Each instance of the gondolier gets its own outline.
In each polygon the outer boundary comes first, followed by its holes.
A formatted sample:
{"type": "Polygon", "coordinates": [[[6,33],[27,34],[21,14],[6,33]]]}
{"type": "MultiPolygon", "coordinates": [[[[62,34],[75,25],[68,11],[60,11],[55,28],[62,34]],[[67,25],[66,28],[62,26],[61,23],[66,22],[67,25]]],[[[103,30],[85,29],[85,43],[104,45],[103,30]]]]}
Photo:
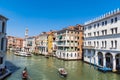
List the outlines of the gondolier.
{"type": "Polygon", "coordinates": [[[28,75],[27,71],[26,66],[22,73],[22,76],[23,80],[27,80],[28,76],[28,75]]]}

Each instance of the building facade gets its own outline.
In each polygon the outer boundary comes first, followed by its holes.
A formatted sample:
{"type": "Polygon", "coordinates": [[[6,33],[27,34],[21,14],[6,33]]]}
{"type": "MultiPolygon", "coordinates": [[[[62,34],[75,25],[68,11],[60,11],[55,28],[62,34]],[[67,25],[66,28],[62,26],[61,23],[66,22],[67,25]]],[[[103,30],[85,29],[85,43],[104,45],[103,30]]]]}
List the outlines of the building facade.
{"type": "Polygon", "coordinates": [[[55,44],[55,33],[57,32],[53,31],[49,31],[51,32],[48,32],[48,55],[53,55],[53,54],[55,50],[55,46],[54,48],[55,44]]]}
{"type": "Polygon", "coordinates": [[[14,50],[22,50],[23,46],[23,39],[21,38],[16,37],[12,36],[7,36],[7,41],[8,39],[7,45],[7,49],[14,50]]]}
{"type": "Polygon", "coordinates": [[[25,45],[26,43],[25,47],[25,51],[32,52],[36,51],[35,50],[35,45],[36,47],[35,42],[35,37],[33,36],[34,37],[30,37],[26,38],[25,45]]]}
{"type": "Polygon", "coordinates": [[[81,59],[82,53],[82,51],[80,51],[82,47],[81,45],[82,41],[79,41],[79,40],[82,40],[81,36],[80,38],[78,37],[80,36],[79,33],[81,31],[80,28],[81,30],[80,26],[76,25],[78,26],[71,26],[62,30],[58,31],[57,34],[56,40],[57,46],[56,57],[57,57],[61,59],[68,60],[74,60],[81,59]],[[78,40],[78,38],[80,39],[78,40]]]}
{"type": "Polygon", "coordinates": [[[1,15],[0,16],[0,70],[4,68],[5,68],[5,60],[7,48],[7,43],[6,32],[7,24],[6,24],[8,19],[5,17],[1,15]]]}
{"type": "Polygon", "coordinates": [[[48,34],[45,32],[44,32],[40,34],[39,37],[39,53],[42,55],[48,55],[48,34]]]}
{"type": "Polygon", "coordinates": [[[120,24],[120,10],[118,9],[113,11],[112,11],[101,16],[100,17],[85,23],[84,28],[84,61],[86,61],[86,62],[94,64],[99,66],[112,68],[113,71],[115,71],[119,69],[120,69],[120,26],[119,28],[120,24]]]}

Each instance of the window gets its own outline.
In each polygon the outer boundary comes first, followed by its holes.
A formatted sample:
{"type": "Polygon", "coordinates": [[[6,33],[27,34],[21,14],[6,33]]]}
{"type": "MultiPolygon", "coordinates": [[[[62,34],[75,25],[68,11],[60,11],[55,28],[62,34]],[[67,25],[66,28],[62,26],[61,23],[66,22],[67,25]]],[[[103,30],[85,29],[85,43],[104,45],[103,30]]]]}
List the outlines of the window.
{"type": "Polygon", "coordinates": [[[88,29],[91,29],[92,27],[93,26],[88,26],[88,29]]]}
{"type": "Polygon", "coordinates": [[[117,28],[112,28],[111,30],[111,34],[117,34],[117,28]]]}
{"type": "Polygon", "coordinates": [[[115,48],[117,48],[117,40],[115,40],[115,48]]]}
{"type": "Polygon", "coordinates": [[[96,47],[96,42],[94,40],[94,47],[96,47]]]}
{"type": "Polygon", "coordinates": [[[89,47],[91,44],[90,40],[88,43],[89,47]]]}
{"type": "Polygon", "coordinates": [[[111,33],[113,34],[113,29],[111,29],[111,33]]]}
{"type": "Polygon", "coordinates": [[[96,24],[94,24],[94,28],[96,28],[96,24]]]}
{"type": "Polygon", "coordinates": [[[86,37],[86,34],[83,35],[86,37]]]}
{"type": "Polygon", "coordinates": [[[111,41],[111,48],[113,48],[113,41],[111,41]]]}
{"type": "Polygon", "coordinates": [[[97,40],[97,47],[99,47],[99,42],[97,40]]]}
{"type": "Polygon", "coordinates": [[[2,24],[2,33],[4,33],[5,25],[4,21],[2,24]]]}
{"type": "Polygon", "coordinates": [[[84,42],[84,45],[86,45],[86,42],[84,42]]]}
{"type": "Polygon", "coordinates": [[[97,31],[97,35],[99,36],[99,31],[97,31]]]}
{"type": "Polygon", "coordinates": [[[91,46],[91,42],[90,40],[90,44],[91,46]]]}
{"type": "Polygon", "coordinates": [[[102,40],[102,49],[104,46],[104,42],[102,40]]]}
{"type": "Polygon", "coordinates": [[[71,52],[71,56],[72,58],[72,54],[71,52]]]}
{"type": "Polygon", "coordinates": [[[117,28],[115,28],[115,34],[117,34],[117,28]]]}
{"type": "Polygon", "coordinates": [[[104,22],[102,22],[102,26],[104,26],[104,22]]]}
{"type": "Polygon", "coordinates": [[[88,33],[89,38],[91,35],[91,33],[88,33]]]}
{"type": "Polygon", "coordinates": [[[111,19],[111,25],[113,23],[113,19],[111,19]]]}
{"type": "Polygon", "coordinates": [[[117,22],[117,17],[115,17],[115,22],[117,22]]]}
{"type": "Polygon", "coordinates": [[[67,56],[68,58],[68,54],[67,52],[67,56]]]}
{"type": "Polygon", "coordinates": [[[105,30],[105,35],[107,35],[107,30],[105,30]]]}
{"type": "Polygon", "coordinates": [[[102,29],[102,35],[104,35],[104,31],[102,29]]]}
{"type": "Polygon", "coordinates": [[[105,49],[107,46],[107,41],[105,41],[105,49]]]}
{"type": "Polygon", "coordinates": [[[3,62],[3,57],[0,57],[0,64],[4,63],[3,62]]]}
{"type": "Polygon", "coordinates": [[[96,32],[94,32],[94,36],[96,36],[96,32]]]}
{"type": "Polygon", "coordinates": [[[102,35],[107,35],[107,30],[102,30],[102,35]]]}
{"type": "Polygon", "coordinates": [[[76,58],[76,54],[75,52],[75,56],[76,58]]]}
{"type": "Polygon", "coordinates": [[[63,57],[65,57],[65,53],[63,53],[63,57]]]}
{"type": "Polygon", "coordinates": [[[98,22],[97,27],[99,27],[99,23],[98,22]]]}
{"type": "Polygon", "coordinates": [[[3,50],[4,46],[4,38],[2,38],[1,41],[1,50],[3,50]]]}
{"type": "Polygon", "coordinates": [[[105,21],[105,25],[107,25],[107,21],[105,21]]]}

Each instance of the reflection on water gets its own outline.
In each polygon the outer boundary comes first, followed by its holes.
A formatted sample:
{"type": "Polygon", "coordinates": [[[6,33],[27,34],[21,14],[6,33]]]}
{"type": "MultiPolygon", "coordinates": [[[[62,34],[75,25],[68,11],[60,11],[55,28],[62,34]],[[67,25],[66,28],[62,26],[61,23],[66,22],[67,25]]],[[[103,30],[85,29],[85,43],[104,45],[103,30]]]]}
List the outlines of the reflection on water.
{"type": "Polygon", "coordinates": [[[59,60],[53,57],[51,57],[48,59],[47,59],[43,56],[24,57],[17,56],[11,53],[8,53],[7,56],[7,60],[14,64],[18,67],[20,68],[14,72],[11,76],[6,79],[7,80],[21,80],[21,73],[25,66],[27,67],[31,80],[118,80],[120,79],[120,75],[119,74],[111,73],[103,73],[96,70],[95,67],[82,62],[83,61],[67,61],[59,60]],[[57,72],[57,69],[60,67],[64,67],[68,72],[68,76],[65,78],[60,76],[57,72]]]}

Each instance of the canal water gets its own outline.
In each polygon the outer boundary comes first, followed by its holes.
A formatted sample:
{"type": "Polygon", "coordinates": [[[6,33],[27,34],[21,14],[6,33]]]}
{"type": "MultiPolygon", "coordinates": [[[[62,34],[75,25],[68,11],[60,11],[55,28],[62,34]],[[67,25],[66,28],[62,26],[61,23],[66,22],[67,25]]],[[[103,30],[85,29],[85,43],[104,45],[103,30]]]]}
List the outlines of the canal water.
{"type": "Polygon", "coordinates": [[[22,80],[21,77],[22,69],[23,71],[24,67],[27,67],[28,73],[29,71],[30,80],[120,80],[120,74],[110,73],[112,72],[104,73],[101,72],[95,69],[97,68],[93,66],[85,63],[81,61],[66,61],[60,60],[54,57],[51,57],[48,59],[43,56],[39,56],[25,57],[17,56],[12,53],[7,53],[7,58],[6,56],[7,62],[8,62],[13,65],[12,66],[8,65],[7,67],[10,67],[12,71],[13,69],[14,71],[15,72],[6,79],[7,80],[22,80]],[[57,71],[58,67],[59,69],[60,67],[64,67],[67,71],[68,72],[68,76],[65,78],[59,75],[57,71]],[[14,68],[11,68],[12,67],[14,68]]]}

